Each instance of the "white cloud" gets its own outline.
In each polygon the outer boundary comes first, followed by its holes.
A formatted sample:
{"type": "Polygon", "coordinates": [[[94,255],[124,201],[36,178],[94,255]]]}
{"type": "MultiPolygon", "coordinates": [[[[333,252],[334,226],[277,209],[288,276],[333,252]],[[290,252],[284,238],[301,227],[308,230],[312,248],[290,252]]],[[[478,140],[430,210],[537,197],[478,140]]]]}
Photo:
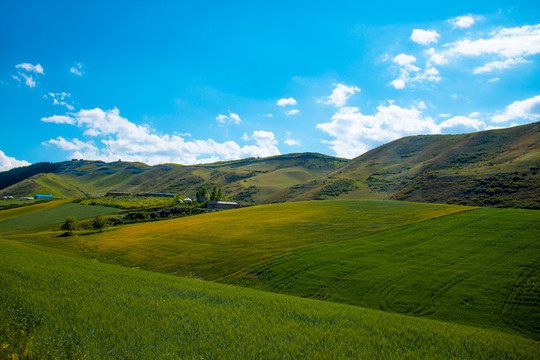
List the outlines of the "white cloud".
{"type": "Polygon", "coordinates": [[[32,72],[43,75],[44,73],[43,67],[39,64],[33,65],[29,63],[20,63],[22,64],[17,64],[15,67],[19,69],[22,69],[28,72],[32,72]]]}
{"type": "Polygon", "coordinates": [[[540,118],[540,95],[521,101],[516,101],[511,104],[505,108],[504,112],[494,115],[491,119],[492,121],[498,123],[505,122],[517,119],[530,120],[536,120],[540,118]]]}
{"type": "Polygon", "coordinates": [[[457,116],[446,120],[439,124],[439,128],[442,130],[450,128],[463,127],[477,131],[486,130],[487,128],[486,124],[482,121],[481,121],[463,116],[457,116]]]}
{"type": "Polygon", "coordinates": [[[418,100],[415,102],[416,108],[421,109],[427,109],[427,106],[424,101],[418,100]]]}
{"type": "Polygon", "coordinates": [[[440,36],[435,30],[431,30],[413,29],[413,31],[410,37],[412,41],[422,45],[428,45],[431,43],[437,43],[440,36]]]}
{"type": "Polygon", "coordinates": [[[442,113],[438,115],[438,117],[443,118],[448,118],[452,115],[448,113],[442,113]]]}
{"type": "MultiPolygon", "coordinates": [[[[44,71],[42,67],[39,63],[37,65],[33,65],[28,63],[22,63],[15,66],[18,70],[19,68],[18,74],[21,78],[22,76],[25,80],[25,84],[31,88],[36,87],[36,82],[33,74],[26,74],[31,73],[43,75],[44,71]],[[28,73],[22,72],[24,71],[28,73]]],[[[20,78],[16,76],[12,76],[12,77],[20,82],[20,78]]]]}
{"type": "Polygon", "coordinates": [[[416,59],[415,57],[411,55],[407,55],[403,53],[401,53],[393,58],[392,61],[402,66],[408,65],[416,61],[416,59]]]}
{"type": "Polygon", "coordinates": [[[318,100],[317,102],[320,102],[333,105],[337,107],[340,107],[345,105],[349,97],[360,91],[359,87],[353,86],[347,86],[343,84],[335,84],[334,83],[335,87],[331,95],[318,100]]]}
{"type": "Polygon", "coordinates": [[[435,50],[431,51],[430,56],[429,63],[442,65],[447,63],[452,59],[463,57],[482,57],[491,56],[496,58],[496,59],[474,69],[474,73],[479,74],[484,73],[488,73],[496,69],[505,69],[526,62],[526,57],[540,53],[540,24],[509,28],[499,28],[491,32],[487,37],[474,40],[468,38],[444,45],[444,50],[437,52],[435,50]]]}
{"type": "Polygon", "coordinates": [[[18,74],[25,78],[25,85],[29,86],[30,88],[34,88],[36,85],[36,83],[34,79],[31,75],[27,75],[22,73],[18,74]]]}
{"type": "Polygon", "coordinates": [[[300,144],[301,143],[297,140],[291,139],[287,139],[283,142],[286,142],[284,143],[290,146],[299,146],[300,144]]]}
{"type": "Polygon", "coordinates": [[[185,164],[207,163],[222,160],[238,159],[248,157],[262,157],[280,154],[274,134],[264,130],[254,131],[250,136],[246,135],[242,138],[247,141],[252,140],[254,144],[239,146],[235,141],[217,142],[212,139],[187,141],[180,135],[158,135],[147,126],[134,124],[127,119],[120,116],[118,109],[105,111],[97,109],[84,110],[65,116],[55,115],[41,120],[45,122],[77,125],[84,130],[84,136],[91,138],[88,142],[77,139],[70,140],[59,137],[49,140],[45,144],[56,146],[63,150],[71,152],[68,158],[98,159],[106,161],[115,161],[120,158],[127,161],[140,161],[150,164],[155,164],[171,162],[185,164]]]}
{"type": "Polygon", "coordinates": [[[82,63],[77,63],[76,65],[70,68],[70,72],[76,75],[81,76],[85,73],[82,71],[83,65],[82,63]]]}
{"type": "Polygon", "coordinates": [[[483,66],[475,68],[472,73],[476,74],[490,73],[496,70],[507,69],[519,64],[531,62],[521,58],[510,58],[503,61],[495,61],[487,63],[483,66]]]}
{"type": "Polygon", "coordinates": [[[459,16],[448,20],[453,26],[453,28],[469,28],[481,17],[469,15],[465,15],[463,16],[459,16]]]}
{"type": "Polygon", "coordinates": [[[286,111],[286,115],[295,115],[299,113],[301,111],[297,109],[291,109],[293,110],[286,111]]]}
{"type": "Polygon", "coordinates": [[[96,152],[99,149],[90,142],[85,142],[81,141],[76,138],[70,142],[60,136],[55,139],[50,139],[42,144],[48,144],[55,145],[62,150],[71,151],[76,151],[88,150],[96,152]]]}
{"type": "Polygon", "coordinates": [[[12,157],[7,156],[4,152],[0,150],[0,171],[5,171],[18,167],[26,166],[30,165],[30,163],[24,160],[18,160],[12,157]]]}
{"type": "Polygon", "coordinates": [[[390,82],[391,85],[394,86],[395,89],[404,89],[406,85],[405,86],[405,81],[403,79],[399,78],[400,79],[396,79],[390,82]]]}
{"type": "Polygon", "coordinates": [[[68,116],[58,115],[54,115],[50,117],[45,117],[40,120],[44,122],[45,122],[61,124],[74,124],[76,123],[76,119],[72,117],[68,116]]]}
{"type": "Polygon", "coordinates": [[[334,139],[327,142],[339,157],[353,158],[372,148],[385,142],[391,141],[407,135],[426,134],[436,134],[459,127],[476,130],[485,128],[485,124],[475,119],[469,119],[465,117],[455,117],[437,124],[433,118],[426,116],[416,107],[402,108],[391,102],[387,105],[379,105],[374,115],[363,115],[357,107],[344,107],[334,114],[330,122],[318,124],[317,128],[323,131],[334,139]]]}
{"type": "Polygon", "coordinates": [[[230,124],[232,123],[236,124],[240,124],[241,120],[241,119],[238,114],[234,113],[232,113],[229,109],[229,115],[227,115],[219,114],[216,118],[217,121],[221,124],[230,124]]]}
{"type": "Polygon", "coordinates": [[[473,112],[467,116],[470,118],[476,118],[480,116],[482,114],[479,112],[473,112]]]}
{"type": "Polygon", "coordinates": [[[283,106],[292,105],[296,105],[297,103],[297,102],[294,98],[290,97],[289,98],[285,98],[279,99],[276,104],[277,105],[283,107],[283,106]]]}
{"type": "Polygon", "coordinates": [[[60,93],[48,93],[49,96],[53,98],[53,105],[59,105],[66,106],[67,109],[71,111],[74,110],[74,106],[64,101],[66,99],[70,97],[72,95],[69,93],[62,92],[60,93]]]}

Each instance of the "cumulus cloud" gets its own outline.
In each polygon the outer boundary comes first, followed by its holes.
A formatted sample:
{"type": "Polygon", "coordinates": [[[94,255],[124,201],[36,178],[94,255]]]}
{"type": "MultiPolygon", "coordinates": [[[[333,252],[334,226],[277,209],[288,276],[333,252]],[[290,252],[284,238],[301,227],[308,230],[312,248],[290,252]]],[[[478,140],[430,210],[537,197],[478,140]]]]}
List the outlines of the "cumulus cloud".
{"type": "Polygon", "coordinates": [[[430,49],[429,57],[430,55],[429,63],[442,65],[448,63],[450,60],[462,57],[485,57],[489,56],[497,58],[493,61],[490,61],[483,66],[474,68],[474,73],[478,74],[489,73],[495,70],[509,68],[527,62],[526,57],[540,53],[540,24],[509,28],[499,28],[491,32],[486,37],[473,40],[468,38],[444,45],[444,50],[437,51],[430,49]]]}
{"type": "Polygon", "coordinates": [[[472,130],[477,131],[486,130],[487,128],[485,122],[479,120],[464,116],[456,116],[442,122],[438,125],[441,131],[451,128],[465,127],[470,131],[472,130]]]}
{"type": "Polygon", "coordinates": [[[349,97],[360,91],[359,87],[353,86],[347,86],[343,84],[335,84],[335,87],[331,95],[318,100],[318,102],[333,105],[337,107],[340,107],[345,105],[349,97]]]}
{"type": "Polygon", "coordinates": [[[295,115],[299,113],[301,111],[297,109],[291,109],[293,110],[286,111],[286,115],[295,115]]]}
{"type": "Polygon", "coordinates": [[[82,70],[82,69],[84,65],[83,64],[79,62],[74,66],[70,68],[70,72],[76,75],[81,76],[85,73],[82,70]]]}
{"type": "Polygon", "coordinates": [[[518,119],[527,120],[536,120],[540,118],[540,95],[521,101],[516,101],[506,107],[504,111],[498,114],[494,115],[491,119],[493,122],[500,123],[518,119]]]}
{"type": "Polygon", "coordinates": [[[289,98],[285,98],[279,99],[276,104],[277,105],[283,107],[283,106],[292,105],[296,105],[297,103],[297,102],[294,98],[290,97],[289,98]]]}
{"type": "Polygon", "coordinates": [[[390,83],[394,88],[399,90],[400,89],[404,89],[406,85],[404,80],[400,78],[393,80],[390,83]]]}
{"type": "Polygon", "coordinates": [[[291,139],[287,139],[283,142],[286,142],[284,143],[290,146],[299,146],[300,144],[299,140],[291,139]]]}
{"type": "Polygon", "coordinates": [[[89,140],[80,140],[76,138],[71,140],[60,137],[46,141],[45,145],[54,146],[71,153],[68,158],[100,159],[106,161],[115,161],[120,158],[127,161],[141,161],[149,164],[170,163],[192,164],[237,159],[248,157],[262,157],[280,154],[274,134],[263,130],[255,131],[250,135],[245,134],[245,139],[255,143],[240,147],[235,141],[217,142],[212,139],[202,140],[197,139],[188,141],[180,135],[157,134],[147,126],[133,123],[121,116],[118,109],[104,110],[97,108],[88,110],[84,109],[76,113],[65,115],[57,115],[41,119],[43,122],[74,125],[84,130],[83,134],[89,140]]]}
{"type": "Polygon", "coordinates": [[[479,16],[465,15],[464,16],[460,16],[453,18],[449,20],[448,21],[452,24],[453,28],[462,28],[460,29],[472,27],[471,26],[476,22],[476,20],[480,18],[479,16]]]}
{"type": "Polygon", "coordinates": [[[334,139],[326,141],[339,157],[353,158],[382,143],[394,140],[407,135],[424,134],[435,134],[459,127],[476,130],[485,128],[485,124],[477,120],[464,117],[456,117],[446,120],[438,125],[432,117],[423,115],[417,107],[403,108],[391,102],[387,105],[381,105],[377,107],[377,111],[372,115],[365,115],[356,107],[343,107],[333,116],[330,122],[318,124],[317,127],[334,139]]]}
{"type": "Polygon", "coordinates": [[[234,113],[232,113],[229,109],[229,115],[227,115],[219,114],[216,118],[217,121],[221,124],[230,124],[232,123],[236,124],[240,124],[241,120],[241,119],[238,114],[234,113]]]}
{"type": "Polygon", "coordinates": [[[435,30],[431,30],[413,29],[413,31],[410,37],[412,41],[422,45],[428,45],[431,43],[437,43],[440,36],[435,30]]]}
{"type": "Polygon", "coordinates": [[[401,53],[393,58],[392,61],[397,64],[403,66],[409,65],[410,64],[416,61],[416,59],[414,56],[401,53]]]}
{"type": "Polygon", "coordinates": [[[12,157],[7,156],[4,152],[0,150],[0,171],[6,171],[17,167],[26,166],[30,165],[30,163],[24,160],[18,160],[12,157]]]}

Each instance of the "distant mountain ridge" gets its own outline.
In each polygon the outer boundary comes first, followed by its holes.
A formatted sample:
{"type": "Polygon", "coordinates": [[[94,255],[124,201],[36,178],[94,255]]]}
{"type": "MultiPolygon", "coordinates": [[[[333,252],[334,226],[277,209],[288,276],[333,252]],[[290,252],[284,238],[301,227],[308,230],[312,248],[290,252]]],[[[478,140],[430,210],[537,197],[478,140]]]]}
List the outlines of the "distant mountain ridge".
{"type": "MultiPolygon", "coordinates": [[[[425,135],[405,137],[383,145],[350,160],[314,153],[299,153],[260,158],[252,158],[189,166],[166,164],[151,166],[138,162],[119,162],[106,163],[101,161],[81,160],[66,161],[48,165],[53,171],[37,174],[27,171],[28,177],[0,190],[0,194],[26,196],[38,193],[46,193],[64,197],[100,196],[109,191],[142,192],[173,192],[192,197],[200,186],[221,186],[227,197],[248,204],[255,204],[317,199],[385,199],[487,206],[540,208],[540,122],[515,127],[458,135],[425,135]]],[[[10,173],[4,171],[0,176],[0,183],[10,173]]]]}

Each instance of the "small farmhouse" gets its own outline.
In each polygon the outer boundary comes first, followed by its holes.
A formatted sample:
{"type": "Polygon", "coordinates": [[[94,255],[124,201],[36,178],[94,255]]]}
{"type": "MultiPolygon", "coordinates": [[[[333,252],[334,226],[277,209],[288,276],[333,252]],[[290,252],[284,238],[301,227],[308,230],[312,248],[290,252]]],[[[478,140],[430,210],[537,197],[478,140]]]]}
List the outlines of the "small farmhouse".
{"type": "Polygon", "coordinates": [[[240,207],[239,203],[234,202],[220,201],[208,201],[207,204],[207,208],[213,210],[218,210],[235,209],[240,207]]]}

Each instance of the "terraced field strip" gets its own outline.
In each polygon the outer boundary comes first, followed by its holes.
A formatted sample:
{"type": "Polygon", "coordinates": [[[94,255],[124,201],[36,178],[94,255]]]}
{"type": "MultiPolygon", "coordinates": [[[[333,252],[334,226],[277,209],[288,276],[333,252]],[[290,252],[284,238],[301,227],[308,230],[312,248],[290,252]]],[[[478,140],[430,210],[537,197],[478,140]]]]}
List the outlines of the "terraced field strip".
{"type": "Polygon", "coordinates": [[[0,358],[109,359],[182,359],[209,358],[246,359],[250,358],[281,359],[297,358],[324,359],[356,358],[363,359],[535,359],[540,351],[538,341],[494,331],[370,310],[352,306],[269,293],[105,264],[96,261],[57,255],[0,240],[0,358]]]}
{"type": "Polygon", "coordinates": [[[0,221],[2,221],[13,218],[38,212],[43,210],[48,209],[55,207],[59,205],[65,204],[70,202],[70,200],[52,200],[54,201],[49,201],[41,203],[31,205],[23,206],[11,209],[1,210],[0,213],[0,221]]]}
{"type": "Polygon", "coordinates": [[[232,274],[245,267],[294,250],[361,237],[401,226],[471,209],[467,207],[430,204],[422,204],[388,201],[339,200],[286,203],[253,207],[162,221],[130,225],[108,230],[102,233],[77,238],[51,239],[46,237],[19,235],[26,239],[83,253],[105,261],[130,266],[139,266],[147,269],[213,280],[232,274]]]}
{"type": "Polygon", "coordinates": [[[295,251],[253,266],[219,281],[275,292],[334,301],[400,313],[497,329],[514,333],[515,331],[538,340],[540,336],[540,290],[538,281],[540,262],[540,212],[535,210],[497,209],[485,208],[438,218],[389,230],[372,235],[295,251]]]}
{"type": "Polygon", "coordinates": [[[70,203],[68,199],[64,201],[58,201],[29,206],[30,209],[20,208],[9,210],[0,211],[0,214],[5,211],[14,211],[9,215],[17,214],[16,216],[12,216],[2,220],[0,223],[0,232],[12,231],[54,224],[64,222],[67,216],[73,216],[79,219],[91,217],[98,215],[110,214],[119,211],[119,209],[102,206],[86,206],[70,203]],[[20,210],[17,212],[14,210],[20,210]]]}

